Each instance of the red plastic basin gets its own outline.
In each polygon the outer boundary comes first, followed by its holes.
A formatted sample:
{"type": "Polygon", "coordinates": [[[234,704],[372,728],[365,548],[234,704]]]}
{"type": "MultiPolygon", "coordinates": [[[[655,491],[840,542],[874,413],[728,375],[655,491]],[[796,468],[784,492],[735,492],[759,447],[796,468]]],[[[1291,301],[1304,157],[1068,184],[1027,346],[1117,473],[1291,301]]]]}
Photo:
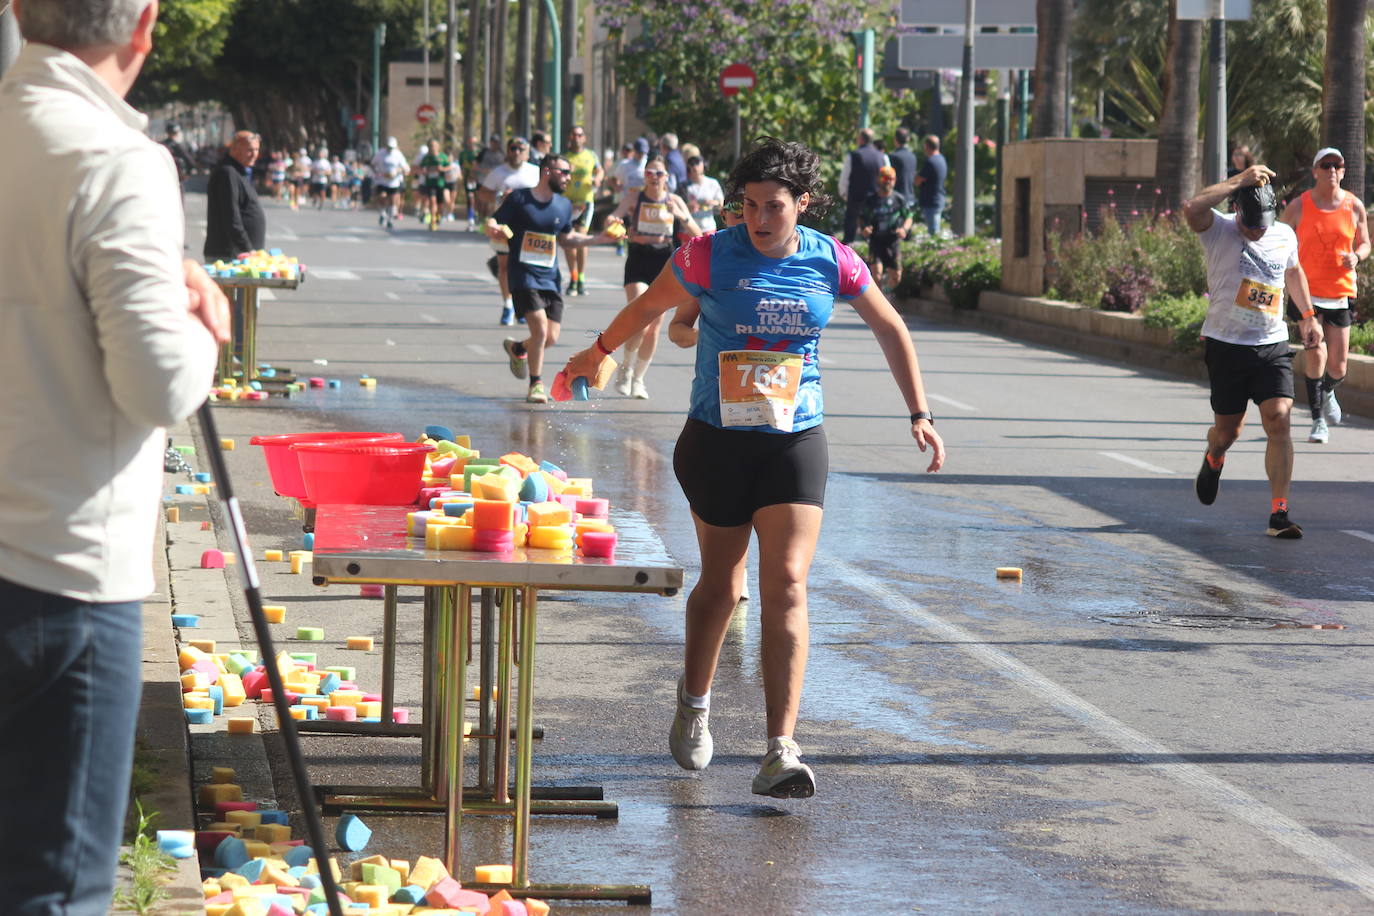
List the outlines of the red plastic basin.
{"type": "Polygon", "coordinates": [[[405,505],[414,503],[420,490],[426,453],[434,451],[435,445],[399,442],[389,443],[336,443],[302,442],[288,447],[297,455],[308,499],[315,504],[405,505]]]}
{"type": "Polygon", "coordinates": [[[400,433],[350,432],[317,432],[260,436],[252,436],[249,444],[262,446],[274,490],[279,495],[296,498],[305,498],[307,493],[297,456],[289,448],[292,444],[304,442],[336,442],[348,440],[388,442],[403,441],[405,437],[400,433]]]}

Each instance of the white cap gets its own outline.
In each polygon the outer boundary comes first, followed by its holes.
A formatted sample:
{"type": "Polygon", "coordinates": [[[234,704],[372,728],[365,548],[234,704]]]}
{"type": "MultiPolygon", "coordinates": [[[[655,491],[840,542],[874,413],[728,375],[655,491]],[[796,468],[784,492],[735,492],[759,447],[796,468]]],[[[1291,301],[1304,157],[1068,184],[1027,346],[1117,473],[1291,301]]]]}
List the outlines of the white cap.
{"type": "Polygon", "coordinates": [[[392,136],[387,138],[387,147],[393,149],[398,148],[398,142],[396,137],[392,136]]]}
{"type": "Polygon", "coordinates": [[[1344,156],[1338,149],[1331,147],[1325,147],[1318,151],[1314,157],[1312,163],[1312,167],[1316,168],[1319,162],[1328,156],[1334,155],[1344,163],[1344,156]]]}

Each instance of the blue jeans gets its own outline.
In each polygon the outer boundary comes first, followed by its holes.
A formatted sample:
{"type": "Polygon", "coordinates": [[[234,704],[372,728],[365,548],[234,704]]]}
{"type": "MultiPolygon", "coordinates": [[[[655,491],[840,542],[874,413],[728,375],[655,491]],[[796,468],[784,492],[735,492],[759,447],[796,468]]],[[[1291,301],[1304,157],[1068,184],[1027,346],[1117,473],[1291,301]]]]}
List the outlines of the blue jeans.
{"type": "Polygon", "coordinates": [[[920,207],[923,222],[930,236],[933,237],[938,236],[940,227],[940,218],[943,207],[925,207],[920,207]]]}
{"type": "Polygon", "coordinates": [[[141,602],[92,603],[35,591],[0,578],[0,735],[0,864],[5,876],[6,913],[16,916],[107,916],[110,905],[129,792],[133,745],[141,690],[141,602]]]}

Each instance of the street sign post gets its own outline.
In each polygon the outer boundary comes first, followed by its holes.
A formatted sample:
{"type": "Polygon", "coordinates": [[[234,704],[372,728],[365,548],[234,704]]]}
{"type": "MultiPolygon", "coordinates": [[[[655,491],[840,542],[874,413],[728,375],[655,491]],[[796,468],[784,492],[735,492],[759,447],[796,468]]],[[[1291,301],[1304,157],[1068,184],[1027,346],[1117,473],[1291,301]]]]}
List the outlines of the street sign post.
{"type": "MultiPolygon", "coordinates": [[[[755,72],[748,64],[736,63],[727,66],[719,73],[718,84],[722,95],[728,99],[740,93],[754,88],[757,80],[755,72]]],[[[736,162],[741,157],[742,147],[742,132],[741,117],[738,101],[735,106],[734,155],[736,162]]]]}
{"type": "Polygon", "coordinates": [[[431,104],[426,103],[421,105],[417,108],[416,117],[419,122],[427,125],[433,122],[437,117],[437,109],[431,104]]]}
{"type": "MultiPolygon", "coordinates": [[[[900,24],[920,26],[963,26],[966,19],[965,0],[902,0],[900,10],[900,24]]],[[[1036,0],[978,0],[975,16],[975,25],[1016,26],[1036,26],[1036,0]]]]}

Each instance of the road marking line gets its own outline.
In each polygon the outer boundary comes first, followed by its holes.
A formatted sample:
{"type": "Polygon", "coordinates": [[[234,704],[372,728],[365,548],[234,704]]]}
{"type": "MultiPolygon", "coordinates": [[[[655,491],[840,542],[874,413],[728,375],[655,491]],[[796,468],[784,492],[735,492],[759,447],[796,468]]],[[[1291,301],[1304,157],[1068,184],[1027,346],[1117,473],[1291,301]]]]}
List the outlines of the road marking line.
{"type": "Polygon", "coordinates": [[[282,240],[291,241],[298,241],[300,237],[293,231],[283,226],[284,227],[274,227],[273,232],[274,237],[282,240]]]}
{"type": "Polygon", "coordinates": [[[397,294],[393,292],[388,291],[384,294],[389,300],[394,301],[400,301],[401,297],[397,294]]]}
{"type": "Polygon", "coordinates": [[[337,235],[327,235],[323,237],[325,241],[333,243],[361,243],[366,240],[355,236],[337,235]]]}
{"type": "Polygon", "coordinates": [[[1358,530],[1343,530],[1343,533],[1359,538],[1373,542],[1374,542],[1374,534],[1358,530]]]}
{"type": "Polygon", "coordinates": [[[426,322],[433,324],[440,324],[441,320],[427,313],[421,313],[419,317],[426,322]]]}
{"type": "Polygon", "coordinates": [[[478,344],[466,344],[467,348],[476,354],[485,356],[490,354],[491,351],[485,346],[478,344]]]}
{"type": "Polygon", "coordinates": [[[1100,451],[1099,454],[1138,468],[1155,473],[1173,475],[1174,471],[1120,453],[1107,451],[1100,451]]]}
{"type": "Polygon", "coordinates": [[[927,392],[927,399],[933,401],[958,409],[973,412],[977,412],[978,408],[964,403],[951,398],[927,392]]]}
{"type": "Polygon", "coordinates": [[[840,579],[868,594],[877,604],[895,608],[909,615],[916,623],[1017,684],[1034,693],[1128,753],[1165,759],[1140,764],[1188,786],[1210,803],[1254,827],[1266,837],[1314,864],[1336,879],[1352,885],[1364,895],[1374,900],[1374,867],[1315,834],[1301,824],[1177,754],[1167,746],[1135,730],[1005,652],[984,643],[976,634],[929,612],[887,586],[885,582],[844,561],[822,557],[816,565],[834,567],[840,579]]]}
{"type": "Polygon", "coordinates": [[[309,276],[314,279],[325,280],[354,281],[360,280],[359,276],[351,270],[341,269],[331,269],[315,268],[308,271],[309,276]]]}

